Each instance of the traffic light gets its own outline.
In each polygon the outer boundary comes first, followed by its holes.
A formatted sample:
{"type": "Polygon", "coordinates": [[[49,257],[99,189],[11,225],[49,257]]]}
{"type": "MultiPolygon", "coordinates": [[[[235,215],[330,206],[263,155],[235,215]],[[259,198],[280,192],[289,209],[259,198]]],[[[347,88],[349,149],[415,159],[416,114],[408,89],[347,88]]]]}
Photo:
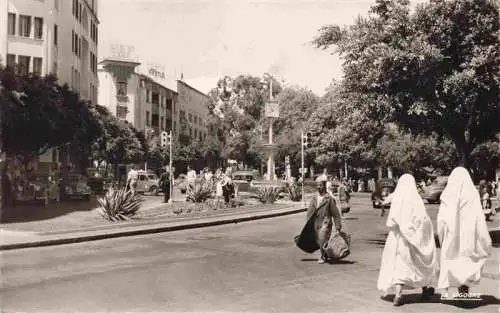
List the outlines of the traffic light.
{"type": "Polygon", "coordinates": [[[305,134],[302,139],[302,143],[304,147],[304,148],[308,148],[311,144],[311,140],[312,136],[311,132],[309,132],[305,134]]]}
{"type": "Polygon", "coordinates": [[[167,131],[163,131],[160,136],[161,147],[166,147],[166,146],[171,144],[171,134],[166,132],[167,131]]]}

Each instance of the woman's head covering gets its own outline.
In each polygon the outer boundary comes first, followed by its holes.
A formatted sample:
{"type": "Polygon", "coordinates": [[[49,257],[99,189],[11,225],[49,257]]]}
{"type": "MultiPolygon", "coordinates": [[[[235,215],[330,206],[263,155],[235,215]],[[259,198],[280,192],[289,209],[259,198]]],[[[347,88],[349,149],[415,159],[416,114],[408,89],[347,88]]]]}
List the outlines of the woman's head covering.
{"type": "Polygon", "coordinates": [[[407,241],[418,249],[424,255],[431,256],[435,251],[434,231],[432,223],[427,213],[422,199],[419,194],[414,177],[409,174],[404,174],[399,178],[398,183],[392,197],[390,210],[386,226],[391,227],[397,225],[402,235],[407,241]]]}
{"type": "Polygon", "coordinates": [[[467,213],[477,216],[483,216],[481,202],[479,194],[467,170],[463,167],[458,167],[453,170],[448,179],[447,184],[440,197],[441,202],[445,204],[440,207],[440,214],[443,220],[445,220],[449,230],[453,232],[456,226],[457,219],[460,211],[464,209],[471,210],[467,213]]]}
{"type": "Polygon", "coordinates": [[[453,237],[459,238],[460,242],[460,249],[464,255],[480,257],[487,256],[491,247],[491,238],[489,234],[482,209],[481,198],[467,170],[462,167],[458,167],[453,170],[448,179],[447,185],[440,198],[441,202],[438,215],[438,226],[441,230],[445,225],[448,233],[453,237]]]}

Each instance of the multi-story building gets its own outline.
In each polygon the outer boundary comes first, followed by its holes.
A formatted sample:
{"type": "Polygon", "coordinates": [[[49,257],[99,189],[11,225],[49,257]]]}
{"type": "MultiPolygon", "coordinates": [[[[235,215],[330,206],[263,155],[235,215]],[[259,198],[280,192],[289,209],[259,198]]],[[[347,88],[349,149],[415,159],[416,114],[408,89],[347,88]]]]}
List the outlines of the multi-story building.
{"type": "Polygon", "coordinates": [[[154,68],[142,67],[140,62],[115,58],[108,58],[99,63],[98,70],[98,74],[100,82],[100,87],[98,97],[99,104],[108,108],[112,114],[131,123],[137,129],[141,131],[146,131],[153,130],[157,136],[161,131],[169,131],[174,128],[174,135],[179,124],[177,111],[178,107],[177,92],[172,88],[168,88],[165,74],[154,68]]]}
{"type": "MultiPolygon", "coordinates": [[[[67,84],[83,98],[93,103],[97,103],[98,78],[97,74],[98,16],[97,0],[0,0],[0,63],[9,66],[16,65],[19,72],[23,74],[32,72],[44,75],[51,73],[57,76],[60,84],[67,84]]],[[[57,167],[56,163],[70,164],[67,149],[52,149],[34,160],[35,170],[41,173],[50,172],[57,167]]]]}
{"type": "Polygon", "coordinates": [[[97,69],[98,21],[97,12],[97,0],[0,0],[0,54],[0,62],[7,66],[17,64],[20,73],[34,72],[43,75],[50,73],[56,74],[61,84],[66,83],[75,90],[79,92],[81,97],[96,103],[98,86],[97,69]]]}
{"type": "Polygon", "coordinates": [[[209,115],[208,106],[209,97],[204,93],[194,88],[182,80],[177,80],[177,89],[179,100],[179,116],[181,121],[185,121],[187,129],[185,130],[191,139],[200,140],[204,140],[207,135],[208,129],[207,131],[206,117],[209,115]]]}

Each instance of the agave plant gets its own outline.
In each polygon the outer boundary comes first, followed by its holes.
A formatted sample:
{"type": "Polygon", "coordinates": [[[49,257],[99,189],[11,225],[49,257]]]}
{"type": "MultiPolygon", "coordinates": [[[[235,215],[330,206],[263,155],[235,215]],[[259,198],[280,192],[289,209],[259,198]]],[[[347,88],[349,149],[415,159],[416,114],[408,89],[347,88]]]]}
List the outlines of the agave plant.
{"type": "Polygon", "coordinates": [[[187,201],[189,201],[195,203],[200,203],[204,202],[209,199],[212,195],[213,191],[212,186],[209,184],[195,184],[193,188],[189,189],[187,192],[187,201]]]}
{"type": "Polygon", "coordinates": [[[302,192],[300,187],[295,183],[288,183],[286,187],[291,201],[292,201],[296,202],[301,200],[302,196],[302,192]]]}
{"type": "Polygon", "coordinates": [[[143,200],[139,195],[133,193],[131,190],[110,188],[103,196],[97,199],[100,206],[99,209],[99,214],[105,219],[109,221],[117,221],[130,220],[137,212],[140,208],[143,200]]]}
{"type": "Polygon", "coordinates": [[[273,203],[277,200],[281,191],[279,187],[271,186],[264,186],[258,188],[255,195],[253,197],[257,199],[262,203],[268,204],[273,203]]]}

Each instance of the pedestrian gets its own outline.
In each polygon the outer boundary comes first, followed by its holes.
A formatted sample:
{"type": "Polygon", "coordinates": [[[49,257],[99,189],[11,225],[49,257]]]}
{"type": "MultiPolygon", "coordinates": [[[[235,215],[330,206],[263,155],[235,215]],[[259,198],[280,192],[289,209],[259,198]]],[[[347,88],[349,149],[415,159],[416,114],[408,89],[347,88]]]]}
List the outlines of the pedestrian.
{"type": "Polygon", "coordinates": [[[491,252],[492,242],[487,227],[482,208],[480,196],[467,170],[462,167],[456,167],[448,178],[447,184],[440,198],[441,202],[437,219],[437,228],[439,239],[441,243],[441,269],[438,282],[438,288],[448,290],[445,294],[449,295],[450,288],[458,288],[459,294],[468,294],[470,285],[479,283],[481,275],[481,270],[491,252]]]}
{"type": "Polygon", "coordinates": [[[317,263],[322,264],[329,260],[328,259],[324,250],[324,246],[330,238],[333,226],[335,223],[335,228],[339,233],[342,228],[341,216],[333,198],[327,193],[326,184],[326,180],[317,180],[317,190],[318,192],[311,201],[307,211],[307,220],[316,212],[316,218],[314,222],[314,230],[316,241],[320,248],[320,255],[317,263]]]}
{"type": "Polygon", "coordinates": [[[390,230],[384,247],[377,285],[378,289],[384,292],[384,298],[390,290],[395,289],[394,306],[402,305],[402,288],[409,289],[422,288],[422,297],[425,301],[434,294],[434,286],[438,274],[439,266],[432,222],[426,211],[423,201],[418,192],[414,177],[409,174],[404,174],[399,180],[395,190],[391,195],[391,205],[386,225],[390,230]]]}
{"type": "Polygon", "coordinates": [[[223,176],[222,182],[222,186],[224,201],[226,205],[229,205],[231,199],[234,198],[235,190],[234,183],[232,182],[231,175],[231,168],[227,168],[226,172],[223,176]]]}
{"type": "Polygon", "coordinates": [[[342,218],[346,212],[347,214],[350,210],[350,206],[349,203],[350,199],[350,195],[349,191],[347,187],[344,183],[341,182],[338,187],[337,196],[337,200],[338,207],[341,213],[342,218]]]}
{"type": "Polygon", "coordinates": [[[160,177],[159,183],[159,187],[160,187],[164,195],[164,202],[167,203],[169,202],[170,198],[170,173],[164,169],[162,169],[162,173],[160,177]]]}
{"type": "Polygon", "coordinates": [[[222,199],[223,195],[223,188],[222,186],[224,182],[224,176],[221,168],[218,168],[216,171],[215,177],[216,193],[215,191],[217,203],[218,202],[222,199]]]}
{"type": "Polygon", "coordinates": [[[127,185],[130,191],[134,194],[136,193],[137,184],[138,178],[138,166],[134,165],[129,171],[127,177],[127,185]]]}
{"type": "Polygon", "coordinates": [[[187,169],[187,173],[186,178],[187,182],[188,192],[194,189],[196,180],[197,177],[196,172],[191,166],[188,166],[187,169]]]}

